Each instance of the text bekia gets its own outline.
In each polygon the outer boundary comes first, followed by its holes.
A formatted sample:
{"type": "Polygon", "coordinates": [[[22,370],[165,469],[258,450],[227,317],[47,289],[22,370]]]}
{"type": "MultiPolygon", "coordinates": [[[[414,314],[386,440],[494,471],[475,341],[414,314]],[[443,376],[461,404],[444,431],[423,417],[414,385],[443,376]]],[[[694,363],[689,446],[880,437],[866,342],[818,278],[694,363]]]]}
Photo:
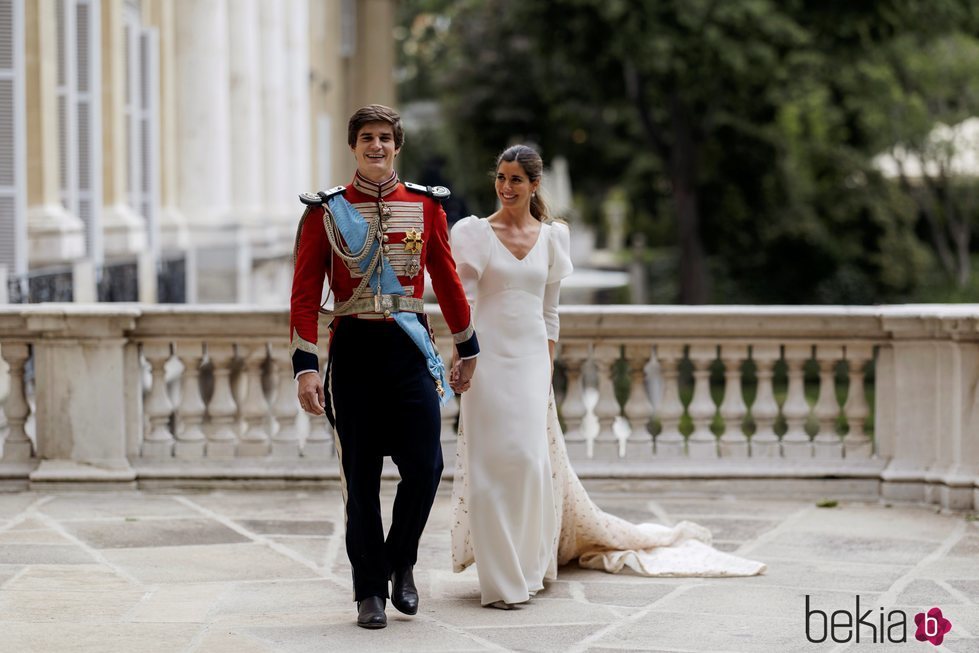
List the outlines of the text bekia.
{"type": "Polygon", "coordinates": [[[861,612],[859,594],[855,598],[855,608],[853,612],[846,610],[836,610],[829,614],[811,606],[811,597],[807,594],[805,598],[806,628],[806,639],[812,643],[821,643],[830,639],[836,643],[860,642],[885,643],[903,643],[907,641],[907,616],[903,610],[895,609],[886,612],[882,606],[876,610],[869,608],[861,612]]]}

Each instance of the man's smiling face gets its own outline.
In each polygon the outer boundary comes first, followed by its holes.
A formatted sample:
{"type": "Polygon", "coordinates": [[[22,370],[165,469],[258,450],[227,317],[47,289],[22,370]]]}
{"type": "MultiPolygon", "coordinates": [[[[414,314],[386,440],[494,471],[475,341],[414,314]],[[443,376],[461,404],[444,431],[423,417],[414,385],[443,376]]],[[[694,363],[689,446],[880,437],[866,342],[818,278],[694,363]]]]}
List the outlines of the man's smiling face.
{"type": "Polygon", "coordinates": [[[352,149],[356,158],[358,169],[361,175],[375,182],[382,182],[388,179],[393,171],[395,157],[399,151],[395,146],[394,130],[390,124],[382,121],[366,123],[358,132],[355,145],[352,149]]]}

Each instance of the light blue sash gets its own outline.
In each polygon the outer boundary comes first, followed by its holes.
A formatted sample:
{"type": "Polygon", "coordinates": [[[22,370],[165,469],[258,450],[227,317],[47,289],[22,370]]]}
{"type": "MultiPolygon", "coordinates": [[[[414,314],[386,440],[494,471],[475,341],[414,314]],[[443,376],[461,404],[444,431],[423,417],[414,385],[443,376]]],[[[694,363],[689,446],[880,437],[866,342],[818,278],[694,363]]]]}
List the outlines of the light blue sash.
{"type": "MultiPolygon", "coordinates": [[[[428,370],[433,378],[441,383],[444,392],[440,397],[440,403],[444,406],[454,395],[448,383],[444,364],[426,328],[414,312],[397,312],[392,315],[394,320],[416,345],[425,358],[428,370]]],[[[337,226],[350,251],[359,251],[364,245],[368,231],[367,220],[341,195],[334,195],[327,201],[337,226]]],[[[378,293],[378,283],[382,294],[405,295],[404,290],[386,257],[382,254],[383,268],[378,279],[378,269],[372,271],[369,283],[373,293],[378,293]]],[[[359,263],[360,271],[365,273],[375,251],[379,244],[375,241],[371,246],[369,255],[359,263]]]]}

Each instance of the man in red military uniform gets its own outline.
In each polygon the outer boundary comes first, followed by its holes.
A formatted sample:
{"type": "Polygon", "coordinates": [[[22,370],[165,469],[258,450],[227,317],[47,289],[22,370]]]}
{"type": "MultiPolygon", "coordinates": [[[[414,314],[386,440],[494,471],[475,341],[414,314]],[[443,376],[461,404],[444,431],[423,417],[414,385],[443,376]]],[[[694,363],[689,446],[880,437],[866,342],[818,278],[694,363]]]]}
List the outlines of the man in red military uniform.
{"type": "Polygon", "coordinates": [[[372,104],[355,112],[348,124],[348,142],[358,164],[352,184],[300,198],[308,205],[297,234],[290,320],[292,358],[302,409],[317,416],[327,413],[335,424],[346,515],[346,550],[351,563],[359,626],[383,629],[389,578],[392,583],[390,598],[398,611],[416,614],[419,600],[412,576],[419,539],[430,511],[442,470],[440,399],[451,393],[443,365],[431,343],[423,310],[424,271],[427,267],[441,310],[453,335],[459,362],[451,387],[466,388],[475,368],[478,347],[468,304],[450,252],[446,217],[439,201],[448,190],[400,183],[393,164],[405,140],[399,114],[387,107],[372,104]],[[318,320],[325,277],[335,297],[325,392],[320,376],[317,349],[318,320]],[[380,475],[384,455],[391,455],[401,474],[388,535],[384,537],[379,498],[380,475]]]}

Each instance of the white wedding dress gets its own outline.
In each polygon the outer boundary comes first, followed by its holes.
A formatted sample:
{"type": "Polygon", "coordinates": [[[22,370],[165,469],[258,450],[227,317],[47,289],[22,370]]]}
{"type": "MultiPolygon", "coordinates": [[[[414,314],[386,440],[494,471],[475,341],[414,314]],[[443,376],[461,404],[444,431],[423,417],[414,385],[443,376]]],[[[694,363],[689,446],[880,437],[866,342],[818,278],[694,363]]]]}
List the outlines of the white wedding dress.
{"type": "Polygon", "coordinates": [[[471,216],[459,221],[451,230],[451,247],[461,280],[474,310],[474,322],[481,350],[470,390],[462,395],[452,505],[453,515],[451,532],[453,568],[457,573],[476,562],[482,604],[525,602],[557,575],[557,567],[578,558],[579,565],[615,573],[627,567],[639,574],[651,576],[742,576],[763,573],[765,565],[712,549],[709,530],[686,521],[671,528],[653,524],[633,524],[601,511],[590,499],[570,465],[551,392],[547,339],[558,338],[557,304],[560,281],[572,272],[568,226],[560,223],[543,224],[537,242],[524,258],[518,260],[499,240],[488,221],[471,216]]]}

